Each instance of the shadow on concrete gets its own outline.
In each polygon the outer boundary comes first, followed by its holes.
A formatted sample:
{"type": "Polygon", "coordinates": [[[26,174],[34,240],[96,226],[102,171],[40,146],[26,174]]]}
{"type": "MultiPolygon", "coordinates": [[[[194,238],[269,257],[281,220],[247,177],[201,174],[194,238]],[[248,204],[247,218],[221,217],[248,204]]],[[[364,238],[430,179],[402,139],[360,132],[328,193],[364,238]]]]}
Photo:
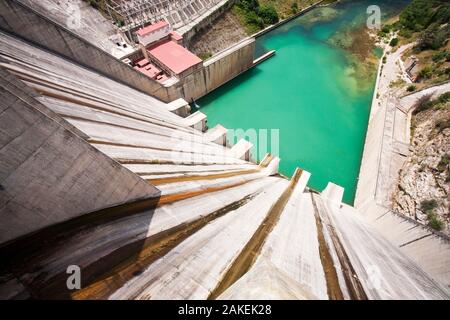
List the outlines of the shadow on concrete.
{"type": "MultiPolygon", "coordinates": [[[[160,239],[153,239],[149,238],[122,245],[116,240],[110,244],[107,240],[106,245],[115,246],[114,250],[105,256],[100,257],[81,269],[81,290],[68,290],[66,281],[70,275],[66,272],[68,265],[86,265],[85,258],[95,256],[95,247],[89,248],[90,243],[83,249],[83,253],[71,259],[72,252],[64,250],[64,244],[82,239],[84,235],[96,230],[106,223],[114,225],[139,213],[139,224],[143,224],[147,230],[151,223],[155,209],[160,198],[159,194],[158,196],[97,211],[57,224],[50,226],[39,231],[7,243],[0,248],[0,296],[10,299],[105,299],[112,292],[123,285],[128,279],[137,274],[151,260],[143,259],[142,252],[160,239]],[[69,257],[67,265],[49,270],[43,263],[52,259],[63,258],[69,257]]],[[[108,237],[107,231],[113,228],[106,228],[101,236],[108,237]]],[[[124,238],[130,235],[124,232],[124,238]]]]}

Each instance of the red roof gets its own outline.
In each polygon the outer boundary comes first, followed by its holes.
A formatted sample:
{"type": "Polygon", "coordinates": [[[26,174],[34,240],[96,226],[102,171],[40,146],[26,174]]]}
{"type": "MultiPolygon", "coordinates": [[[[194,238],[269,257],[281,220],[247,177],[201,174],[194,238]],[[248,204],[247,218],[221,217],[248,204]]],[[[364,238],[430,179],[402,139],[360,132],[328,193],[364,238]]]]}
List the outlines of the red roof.
{"type": "Polygon", "coordinates": [[[202,60],[192,53],[183,47],[172,41],[168,41],[147,50],[149,53],[166,66],[176,74],[178,74],[195,65],[202,62],[202,60]]]}
{"type": "Polygon", "coordinates": [[[135,33],[140,36],[144,36],[147,34],[165,27],[169,25],[168,24],[167,22],[163,20],[164,21],[160,21],[154,24],[152,24],[140,29],[135,33]]]}
{"type": "Polygon", "coordinates": [[[176,32],[174,31],[173,30],[170,34],[172,39],[176,41],[181,40],[184,38],[176,32]]]}

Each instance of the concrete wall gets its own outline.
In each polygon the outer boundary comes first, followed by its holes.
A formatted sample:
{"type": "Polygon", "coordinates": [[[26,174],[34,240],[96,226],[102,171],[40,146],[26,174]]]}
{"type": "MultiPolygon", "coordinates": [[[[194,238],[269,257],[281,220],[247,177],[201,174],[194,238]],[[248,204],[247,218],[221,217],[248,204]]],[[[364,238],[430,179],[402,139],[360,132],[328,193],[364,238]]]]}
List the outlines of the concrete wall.
{"type": "Polygon", "coordinates": [[[52,112],[21,87],[19,80],[2,69],[0,77],[0,244],[50,225],[76,217],[86,213],[136,200],[159,196],[159,190],[92,147],[81,137],[76,134],[77,130],[71,130],[72,126],[52,112]]]}
{"type": "Polygon", "coordinates": [[[424,270],[445,288],[450,294],[450,238],[445,235],[402,215],[397,214],[386,208],[372,203],[370,206],[360,211],[363,215],[375,228],[379,232],[419,265],[424,270]]]}
{"type": "Polygon", "coordinates": [[[197,99],[207,94],[223,84],[249,69],[253,66],[253,56],[255,45],[255,38],[247,38],[210,58],[203,63],[203,68],[180,80],[177,87],[181,88],[183,97],[186,101],[190,102],[192,98],[197,99]]]}
{"type": "MultiPolygon", "coordinates": [[[[383,132],[386,115],[386,108],[379,108],[376,112],[371,115],[365,140],[365,145],[363,154],[361,164],[354,205],[357,209],[361,207],[375,199],[379,173],[378,174],[379,169],[380,155],[382,146],[383,132]]],[[[373,104],[372,109],[373,111],[375,107],[373,104]]]]}
{"type": "Polygon", "coordinates": [[[86,41],[62,26],[53,22],[16,0],[0,1],[0,28],[7,32],[20,37],[28,41],[96,71],[110,78],[130,86],[136,89],[149,94],[165,102],[169,102],[182,97],[188,101],[201,97],[251,67],[253,62],[254,38],[246,39],[211,58],[205,63],[205,67],[174,83],[166,86],[136,71],[129,66],[86,41]]]}
{"type": "Polygon", "coordinates": [[[118,60],[111,55],[103,51],[62,26],[48,19],[17,0],[0,1],[0,28],[7,32],[11,33],[46,49],[54,52],[87,67],[95,70],[100,73],[143,92],[150,94],[166,102],[173,100],[169,96],[169,90],[159,83],[134,70],[134,69],[118,60]]]}

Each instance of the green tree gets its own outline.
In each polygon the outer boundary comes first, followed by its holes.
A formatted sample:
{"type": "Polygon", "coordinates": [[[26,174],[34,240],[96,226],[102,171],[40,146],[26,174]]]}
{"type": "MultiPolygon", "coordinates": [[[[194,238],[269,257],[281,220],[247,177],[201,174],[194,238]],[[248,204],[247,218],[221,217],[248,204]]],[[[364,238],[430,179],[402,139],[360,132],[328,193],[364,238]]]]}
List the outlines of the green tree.
{"type": "Polygon", "coordinates": [[[437,25],[434,25],[429,28],[423,31],[420,35],[418,42],[417,48],[420,50],[425,50],[429,49],[436,50],[442,47],[445,43],[450,35],[450,26],[448,25],[441,27],[437,25]]]}
{"type": "Polygon", "coordinates": [[[258,12],[258,16],[263,19],[264,24],[270,25],[271,24],[277,23],[279,20],[278,14],[273,6],[260,6],[258,12]]]}
{"type": "Polygon", "coordinates": [[[257,26],[260,29],[264,27],[264,22],[262,18],[258,16],[256,12],[252,11],[249,11],[245,13],[245,15],[246,23],[248,24],[257,26]]]}
{"type": "Polygon", "coordinates": [[[299,10],[297,2],[293,2],[291,5],[291,10],[293,14],[294,14],[298,13],[298,9],[299,10]]]}
{"type": "Polygon", "coordinates": [[[397,37],[392,39],[391,40],[389,44],[391,44],[389,45],[393,47],[397,45],[399,41],[399,40],[397,37]]]}
{"type": "Polygon", "coordinates": [[[432,18],[434,12],[433,8],[436,4],[436,0],[413,0],[403,11],[400,15],[400,22],[402,26],[408,29],[415,31],[421,31],[429,25],[432,18]]]}
{"type": "Polygon", "coordinates": [[[257,11],[259,7],[259,3],[258,0],[238,0],[237,5],[243,9],[247,11],[257,11]]]}

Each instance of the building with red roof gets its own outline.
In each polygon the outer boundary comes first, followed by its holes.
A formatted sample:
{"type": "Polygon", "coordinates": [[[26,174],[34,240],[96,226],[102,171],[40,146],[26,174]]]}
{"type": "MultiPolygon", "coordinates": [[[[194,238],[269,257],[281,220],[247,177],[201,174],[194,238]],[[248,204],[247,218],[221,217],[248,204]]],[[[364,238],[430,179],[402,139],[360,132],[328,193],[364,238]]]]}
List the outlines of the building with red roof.
{"type": "Polygon", "coordinates": [[[176,43],[172,41],[167,41],[163,43],[147,49],[148,54],[151,59],[156,61],[160,66],[166,66],[171,75],[182,76],[187,74],[196,69],[197,67],[202,65],[202,60],[185,48],[176,43]]]}
{"type": "Polygon", "coordinates": [[[202,68],[203,64],[202,60],[181,45],[183,37],[172,30],[171,26],[165,21],[160,21],[140,29],[135,32],[141,46],[141,52],[130,56],[130,65],[140,72],[158,81],[164,81],[173,76],[180,78],[184,77],[198,69],[202,68]]]}
{"type": "Polygon", "coordinates": [[[170,24],[165,21],[159,21],[159,22],[149,25],[136,31],[136,33],[138,40],[143,46],[147,46],[168,36],[172,31],[170,24]]]}

